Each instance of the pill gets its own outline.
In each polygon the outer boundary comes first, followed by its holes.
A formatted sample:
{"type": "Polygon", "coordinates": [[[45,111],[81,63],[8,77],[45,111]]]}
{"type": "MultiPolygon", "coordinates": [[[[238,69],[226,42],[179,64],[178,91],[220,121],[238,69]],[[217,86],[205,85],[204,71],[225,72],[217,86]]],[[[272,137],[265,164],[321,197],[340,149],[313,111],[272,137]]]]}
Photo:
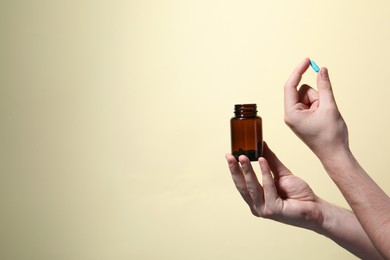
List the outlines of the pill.
{"type": "Polygon", "coordinates": [[[312,60],[310,60],[310,64],[314,71],[317,72],[320,70],[320,69],[316,63],[312,60]]]}

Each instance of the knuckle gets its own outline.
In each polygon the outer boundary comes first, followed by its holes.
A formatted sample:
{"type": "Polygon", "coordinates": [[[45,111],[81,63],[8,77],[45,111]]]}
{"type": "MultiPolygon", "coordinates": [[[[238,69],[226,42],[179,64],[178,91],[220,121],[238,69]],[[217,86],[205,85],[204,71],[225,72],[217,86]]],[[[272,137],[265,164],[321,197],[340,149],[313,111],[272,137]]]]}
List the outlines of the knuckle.
{"type": "Polygon", "coordinates": [[[256,190],[255,189],[254,187],[250,186],[248,187],[247,188],[247,189],[250,194],[254,194],[256,190]]]}
{"type": "Polygon", "coordinates": [[[261,217],[261,215],[257,210],[253,209],[251,211],[253,215],[257,217],[261,217]]]}
{"type": "Polygon", "coordinates": [[[275,215],[273,210],[269,207],[264,207],[261,212],[261,216],[264,218],[268,218],[270,219],[275,215]]]}
{"type": "Polygon", "coordinates": [[[292,122],[291,118],[289,116],[285,115],[284,117],[284,121],[287,126],[292,126],[293,123],[292,122]]]}
{"type": "Polygon", "coordinates": [[[242,185],[236,185],[237,190],[242,194],[246,194],[247,193],[247,189],[246,186],[242,185]]]}
{"type": "Polygon", "coordinates": [[[328,81],[322,81],[322,86],[321,84],[322,89],[331,91],[332,89],[331,83],[328,81]]]}

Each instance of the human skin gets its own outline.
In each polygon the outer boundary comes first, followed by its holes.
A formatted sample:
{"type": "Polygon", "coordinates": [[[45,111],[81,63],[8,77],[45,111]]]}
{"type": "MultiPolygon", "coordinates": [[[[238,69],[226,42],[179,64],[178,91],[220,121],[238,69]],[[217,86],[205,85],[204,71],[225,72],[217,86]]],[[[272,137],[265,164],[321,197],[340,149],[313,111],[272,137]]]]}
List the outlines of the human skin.
{"type": "Polygon", "coordinates": [[[353,212],[349,210],[333,205],[318,197],[312,190],[306,182],[294,175],[290,171],[265,144],[264,147],[264,157],[259,158],[259,164],[262,174],[262,185],[258,180],[256,175],[248,158],[244,156],[239,156],[239,162],[230,154],[226,155],[227,162],[235,185],[252,212],[255,216],[270,219],[287,224],[311,230],[328,237],[352,253],[362,259],[383,259],[379,254],[358,221],[353,212]]]}
{"type": "Polygon", "coordinates": [[[299,86],[302,76],[309,66],[310,61],[307,57],[297,66],[285,85],[284,92],[285,122],[300,139],[313,151],[320,160],[328,174],[338,187],[353,211],[361,225],[376,248],[384,258],[390,259],[390,198],[373,180],[361,166],[351,152],[349,145],[347,126],[337,107],[327,68],[321,68],[317,77],[317,91],[305,84],[299,86]]]}

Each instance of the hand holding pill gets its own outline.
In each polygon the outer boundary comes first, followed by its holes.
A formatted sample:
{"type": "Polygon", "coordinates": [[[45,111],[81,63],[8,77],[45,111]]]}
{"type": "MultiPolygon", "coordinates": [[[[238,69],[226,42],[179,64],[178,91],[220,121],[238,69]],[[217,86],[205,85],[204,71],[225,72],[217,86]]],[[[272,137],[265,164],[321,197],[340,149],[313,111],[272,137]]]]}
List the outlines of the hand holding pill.
{"type": "Polygon", "coordinates": [[[333,152],[347,150],[348,148],[348,132],[344,121],[338,110],[333,94],[332,87],[327,68],[324,67],[320,69],[312,60],[306,58],[295,69],[285,85],[285,122],[301,140],[305,142],[318,157],[326,157],[333,156],[333,152]],[[318,69],[316,89],[305,83],[301,82],[303,75],[310,66],[312,66],[314,70],[318,69]]]}

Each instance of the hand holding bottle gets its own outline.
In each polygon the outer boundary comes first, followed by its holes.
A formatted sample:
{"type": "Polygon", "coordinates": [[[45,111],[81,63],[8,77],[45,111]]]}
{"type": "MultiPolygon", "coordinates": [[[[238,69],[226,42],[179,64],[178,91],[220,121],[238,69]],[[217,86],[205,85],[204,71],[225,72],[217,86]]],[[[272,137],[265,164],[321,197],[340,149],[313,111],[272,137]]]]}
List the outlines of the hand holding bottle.
{"type": "Polygon", "coordinates": [[[291,173],[268,147],[264,142],[264,158],[259,158],[259,162],[262,174],[262,186],[259,182],[249,160],[246,156],[241,155],[238,163],[233,155],[227,153],[226,157],[233,180],[239,192],[255,216],[272,219],[288,224],[313,229],[318,228],[322,226],[323,217],[319,199],[306,182],[291,173]]]}

